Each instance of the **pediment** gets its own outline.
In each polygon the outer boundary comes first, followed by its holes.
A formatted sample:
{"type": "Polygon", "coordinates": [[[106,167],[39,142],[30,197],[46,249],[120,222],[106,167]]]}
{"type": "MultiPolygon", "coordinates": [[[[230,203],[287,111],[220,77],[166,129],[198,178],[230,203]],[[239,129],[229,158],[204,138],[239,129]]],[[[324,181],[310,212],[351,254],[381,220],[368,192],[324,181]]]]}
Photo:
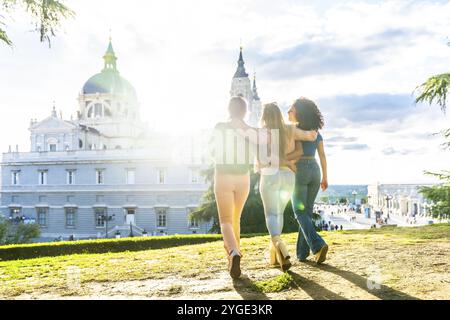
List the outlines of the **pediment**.
{"type": "Polygon", "coordinates": [[[43,120],[32,125],[30,129],[32,131],[70,131],[78,127],[75,124],[56,117],[50,116],[43,120]]]}

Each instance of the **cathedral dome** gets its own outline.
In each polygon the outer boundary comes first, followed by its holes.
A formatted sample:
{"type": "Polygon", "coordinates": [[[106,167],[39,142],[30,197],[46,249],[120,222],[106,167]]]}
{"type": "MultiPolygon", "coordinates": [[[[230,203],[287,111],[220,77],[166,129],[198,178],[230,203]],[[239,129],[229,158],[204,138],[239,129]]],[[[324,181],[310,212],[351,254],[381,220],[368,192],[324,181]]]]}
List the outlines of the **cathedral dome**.
{"type": "Polygon", "coordinates": [[[82,94],[108,93],[126,96],[130,98],[136,98],[136,91],[129,81],[122,77],[116,67],[116,63],[117,57],[116,57],[110,40],[107,51],[103,57],[104,61],[104,67],[102,71],[89,78],[84,85],[82,89],[82,94]]]}
{"type": "Polygon", "coordinates": [[[127,80],[120,76],[119,72],[117,70],[105,69],[103,71],[93,76],[87,80],[83,87],[82,92],[84,94],[107,93],[122,95],[133,96],[137,96],[134,87],[127,80]]]}

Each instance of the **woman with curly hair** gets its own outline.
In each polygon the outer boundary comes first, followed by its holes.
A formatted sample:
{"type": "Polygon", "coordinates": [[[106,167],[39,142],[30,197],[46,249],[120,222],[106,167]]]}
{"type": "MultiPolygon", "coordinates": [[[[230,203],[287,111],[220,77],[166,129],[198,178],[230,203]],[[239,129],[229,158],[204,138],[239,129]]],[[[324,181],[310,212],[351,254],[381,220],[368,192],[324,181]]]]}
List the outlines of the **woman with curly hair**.
{"type": "MultiPolygon", "coordinates": [[[[297,243],[297,256],[300,261],[305,261],[311,251],[315,256],[315,260],[318,265],[325,262],[328,246],[322,238],[316,231],[312,220],[314,203],[320,187],[324,190],[328,188],[327,173],[327,165],[322,136],[319,132],[315,141],[302,141],[303,155],[297,163],[297,170],[295,180],[295,187],[292,198],[292,204],[295,215],[299,225],[299,231],[297,243]],[[320,169],[315,157],[316,150],[318,152],[322,169],[322,178],[320,169]]],[[[312,101],[303,97],[296,100],[288,112],[290,121],[297,123],[298,128],[304,130],[321,130],[324,124],[323,117],[316,104],[312,101]]]]}

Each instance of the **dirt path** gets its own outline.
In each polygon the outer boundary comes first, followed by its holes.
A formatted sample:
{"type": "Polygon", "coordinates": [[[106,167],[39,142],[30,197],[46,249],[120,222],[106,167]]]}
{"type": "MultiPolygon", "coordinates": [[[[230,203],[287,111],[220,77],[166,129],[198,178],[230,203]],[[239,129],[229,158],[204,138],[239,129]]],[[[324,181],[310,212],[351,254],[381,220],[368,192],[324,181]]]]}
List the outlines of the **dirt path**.
{"type": "MultiPolygon", "coordinates": [[[[293,266],[287,275],[276,269],[268,267],[262,255],[249,254],[245,256],[242,263],[243,275],[240,280],[232,281],[224,268],[219,268],[197,274],[193,277],[180,276],[177,272],[166,272],[164,278],[114,282],[85,282],[79,287],[62,293],[54,292],[49,288],[15,296],[16,299],[203,299],[416,299],[450,299],[450,242],[427,241],[410,244],[396,244],[391,242],[361,243],[354,241],[342,243],[338,241],[330,241],[329,260],[320,268],[311,262],[304,263],[293,260],[293,266]],[[270,289],[265,290],[255,289],[255,284],[278,282],[287,279],[287,284],[281,289],[270,289]]],[[[292,253],[294,248],[295,243],[290,239],[289,244],[292,253]]]]}

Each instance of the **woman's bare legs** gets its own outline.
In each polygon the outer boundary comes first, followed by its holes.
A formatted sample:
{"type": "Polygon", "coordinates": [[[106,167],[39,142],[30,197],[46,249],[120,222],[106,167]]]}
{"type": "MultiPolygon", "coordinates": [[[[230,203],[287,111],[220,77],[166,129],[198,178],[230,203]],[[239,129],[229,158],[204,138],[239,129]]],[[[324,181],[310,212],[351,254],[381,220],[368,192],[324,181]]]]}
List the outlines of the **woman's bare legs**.
{"type": "Polygon", "coordinates": [[[228,255],[233,249],[240,253],[240,219],[243,207],[248,196],[249,192],[249,174],[235,174],[217,173],[216,171],[215,178],[214,190],[218,208],[219,218],[222,233],[224,241],[224,246],[228,255]]]}
{"type": "Polygon", "coordinates": [[[236,181],[234,195],[234,203],[233,224],[233,228],[238,250],[240,253],[240,222],[241,216],[244,206],[249,194],[250,184],[250,178],[248,174],[244,175],[240,175],[236,177],[236,181]]]}

